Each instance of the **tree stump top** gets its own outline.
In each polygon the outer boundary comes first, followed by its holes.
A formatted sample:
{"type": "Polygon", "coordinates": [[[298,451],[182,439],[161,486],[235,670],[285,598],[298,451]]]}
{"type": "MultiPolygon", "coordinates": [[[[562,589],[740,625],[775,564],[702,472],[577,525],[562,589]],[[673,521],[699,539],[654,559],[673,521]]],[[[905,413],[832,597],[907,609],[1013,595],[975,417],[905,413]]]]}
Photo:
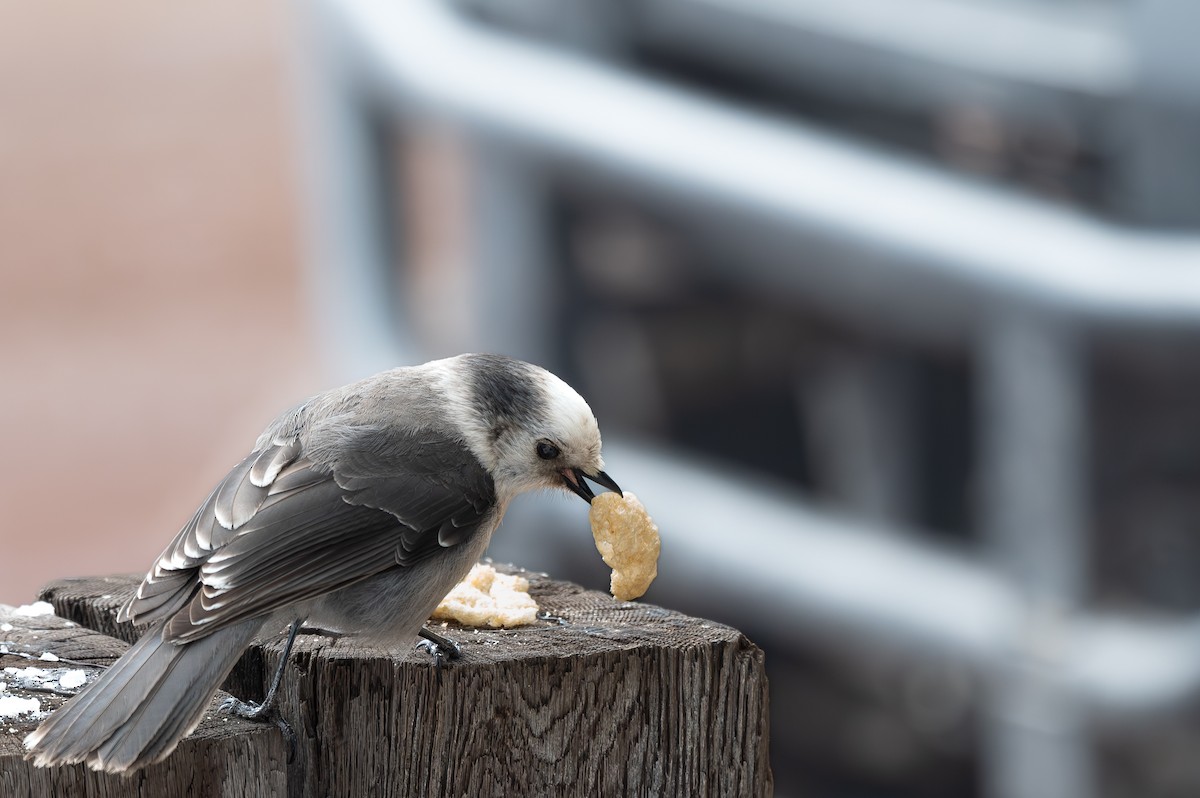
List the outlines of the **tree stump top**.
{"type": "MultiPolygon", "coordinates": [[[[452,622],[431,622],[430,628],[443,631],[463,647],[463,658],[454,662],[455,667],[569,655],[576,657],[651,646],[678,648],[726,645],[758,651],[737,629],[641,602],[621,602],[604,593],[503,564],[495,564],[504,573],[519,573],[530,581],[530,593],[538,603],[543,619],[532,625],[510,629],[472,628],[452,622]]],[[[54,605],[57,611],[83,625],[128,641],[135,640],[141,630],[115,620],[117,611],[133,593],[143,576],[131,574],[115,576],[66,578],[49,583],[39,592],[39,598],[54,605]]],[[[391,653],[359,646],[353,638],[299,638],[298,649],[317,650],[340,657],[377,658],[385,653],[399,660],[427,661],[429,657],[413,647],[391,653]]]]}
{"type": "MultiPolygon", "coordinates": [[[[281,687],[280,708],[299,739],[296,757],[286,769],[286,791],[275,785],[263,795],[606,795],[753,796],[770,794],[767,691],[762,652],[735,629],[647,604],[625,602],[538,574],[524,572],[545,619],[518,629],[465,629],[453,623],[431,626],[460,644],[463,656],[438,669],[427,654],[414,648],[391,652],[365,647],[352,638],[299,637],[281,687]]],[[[74,630],[84,639],[84,627],[129,640],[139,632],[115,621],[116,611],[135,588],[141,576],[59,579],[41,592],[61,616],[82,625],[74,630]]],[[[283,647],[277,637],[249,649],[224,687],[244,700],[260,700],[283,647]]],[[[273,727],[237,722],[240,744],[249,749],[263,735],[279,750],[281,737],[273,727]]],[[[114,643],[92,634],[90,642],[112,657],[114,643]]],[[[199,739],[209,724],[231,720],[210,714],[194,736],[199,739]]],[[[189,755],[183,746],[162,765],[189,755]]]]}

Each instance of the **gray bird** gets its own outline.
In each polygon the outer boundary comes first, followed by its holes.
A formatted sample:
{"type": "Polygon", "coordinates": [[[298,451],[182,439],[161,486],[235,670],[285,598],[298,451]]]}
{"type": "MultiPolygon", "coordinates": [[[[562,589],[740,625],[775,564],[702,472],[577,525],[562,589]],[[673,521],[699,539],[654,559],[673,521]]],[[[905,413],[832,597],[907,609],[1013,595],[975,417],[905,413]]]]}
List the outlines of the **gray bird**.
{"type": "MultiPolygon", "coordinates": [[[[153,627],[112,666],[25,739],[30,757],[40,766],[83,761],[96,770],[127,773],[165,758],[198,724],[211,699],[243,651],[260,635],[272,635],[290,624],[289,645],[301,623],[348,634],[385,648],[412,644],[435,606],[481,557],[512,498],[538,488],[567,488],[589,502],[594,496],[584,477],[619,493],[618,485],[602,470],[601,439],[595,417],[584,399],[563,381],[539,367],[496,355],[464,355],[413,367],[394,369],[316,396],[277,417],[260,436],[252,452],[225,477],[161,555],[121,613],[123,618],[153,627]]],[[[267,699],[269,705],[282,670],[282,663],[267,699]]],[[[240,705],[251,716],[263,709],[240,705]]]]}

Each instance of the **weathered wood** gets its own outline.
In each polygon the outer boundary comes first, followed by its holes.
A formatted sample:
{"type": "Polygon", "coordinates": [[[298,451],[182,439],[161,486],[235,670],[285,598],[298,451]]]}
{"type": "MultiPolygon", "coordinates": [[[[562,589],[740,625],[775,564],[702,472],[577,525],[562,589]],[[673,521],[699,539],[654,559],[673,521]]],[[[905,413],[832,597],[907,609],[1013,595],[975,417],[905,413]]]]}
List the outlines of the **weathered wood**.
{"type": "MultiPolygon", "coordinates": [[[[538,605],[554,619],[514,630],[444,629],[463,649],[463,656],[439,670],[428,655],[415,649],[387,652],[361,647],[352,639],[301,635],[282,683],[281,710],[298,735],[298,750],[288,773],[288,794],[320,796],[544,796],[756,796],[770,794],[767,686],[762,652],[735,629],[645,604],[617,602],[607,595],[527,573],[538,605]]],[[[55,581],[41,592],[60,614],[83,624],[128,637],[132,631],[115,623],[115,611],[137,582],[137,576],[55,581]]],[[[258,700],[282,650],[281,639],[254,648],[239,664],[225,688],[245,699],[258,700]]],[[[183,747],[172,759],[186,757],[183,747]]]]}
{"type": "MultiPolygon", "coordinates": [[[[129,778],[90,771],[84,764],[41,769],[24,759],[23,738],[37,726],[41,716],[0,717],[0,796],[7,798],[43,798],[47,796],[145,797],[180,796],[265,796],[286,794],[286,779],[283,770],[288,751],[274,728],[210,712],[204,721],[181,745],[174,756],[129,778]]],[[[38,690],[22,686],[21,676],[31,667],[47,669],[52,677],[79,670],[86,674],[115,660],[129,646],[124,642],[53,616],[24,617],[13,613],[13,608],[0,605],[0,679],[6,686],[0,697],[37,698],[43,711],[52,711],[65,703],[74,691],[50,692],[46,689],[61,689],[52,678],[38,690]],[[45,653],[58,657],[58,661],[40,660],[45,653]]]]}

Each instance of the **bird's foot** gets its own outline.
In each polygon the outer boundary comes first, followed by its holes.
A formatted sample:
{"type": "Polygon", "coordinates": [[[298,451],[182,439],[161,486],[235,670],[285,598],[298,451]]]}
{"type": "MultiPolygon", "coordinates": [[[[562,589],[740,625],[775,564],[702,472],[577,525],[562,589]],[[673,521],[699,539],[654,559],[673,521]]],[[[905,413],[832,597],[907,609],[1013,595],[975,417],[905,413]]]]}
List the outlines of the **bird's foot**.
{"type": "Polygon", "coordinates": [[[289,745],[288,763],[293,762],[296,746],[296,735],[288,723],[276,709],[276,697],[291,649],[302,624],[302,619],[297,619],[291,623],[282,654],[262,703],[245,702],[233,697],[222,703],[221,710],[249,720],[270,720],[278,727],[289,745]]]}
{"type": "Polygon", "coordinates": [[[417,643],[417,648],[428,652],[434,659],[435,667],[440,668],[444,666],[447,661],[457,659],[462,655],[461,647],[451,639],[423,627],[419,633],[422,639],[417,643]]]}
{"type": "Polygon", "coordinates": [[[220,705],[219,711],[231,714],[249,720],[259,720],[270,717],[274,709],[265,702],[260,704],[255,702],[246,702],[231,696],[220,705]]]}
{"type": "Polygon", "coordinates": [[[290,725],[277,710],[273,701],[265,701],[260,704],[253,702],[246,702],[231,696],[220,705],[219,710],[247,720],[272,722],[281,732],[288,744],[289,749],[288,762],[293,762],[296,748],[296,735],[290,725]]]}

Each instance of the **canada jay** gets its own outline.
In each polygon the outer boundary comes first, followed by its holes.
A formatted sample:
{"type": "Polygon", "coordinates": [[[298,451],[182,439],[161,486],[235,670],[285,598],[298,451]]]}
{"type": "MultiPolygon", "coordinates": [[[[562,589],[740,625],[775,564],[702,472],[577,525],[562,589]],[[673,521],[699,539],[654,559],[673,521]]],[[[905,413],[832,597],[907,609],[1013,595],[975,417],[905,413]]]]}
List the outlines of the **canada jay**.
{"type": "Polygon", "coordinates": [[[253,451],[224,478],[160,556],[120,615],[153,627],[112,666],[25,739],[37,766],[84,761],[98,771],[128,772],[165,758],[198,724],[211,699],[243,651],[258,635],[272,635],[291,624],[292,637],[301,622],[355,636],[384,647],[411,644],[436,605],[481,557],[512,498],[524,491],[565,487],[590,502],[593,494],[583,477],[616,491],[620,489],[604,472],[597,421],[586,402],[563,381],[539,367],[498,355],[464,355],[413,367],[391,370],[316,396],[277,417],[258,439],[253,451]]]}

